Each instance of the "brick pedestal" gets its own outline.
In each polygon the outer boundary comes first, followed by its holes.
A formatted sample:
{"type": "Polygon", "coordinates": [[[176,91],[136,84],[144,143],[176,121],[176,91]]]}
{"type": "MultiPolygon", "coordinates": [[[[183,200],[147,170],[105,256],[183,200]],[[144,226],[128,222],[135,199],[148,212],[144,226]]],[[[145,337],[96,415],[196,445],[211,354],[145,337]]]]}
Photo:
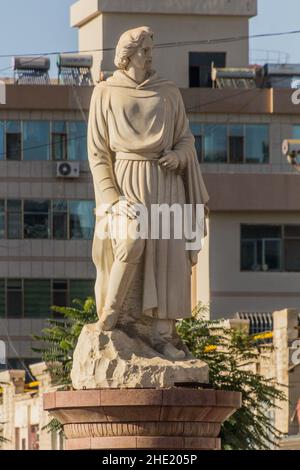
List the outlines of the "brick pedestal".
{"type": "Polygon", "coordinates": [[[219,436],[221,424],[231,416],[241,405],[241,393],[235,392],[181,388],[169,389],[107,389],[58,392],[44,394],[44,408],[60,421],[63,425],[66,438],[66,450],[111,449],[156,449],[215,450],[220,449],[221,445],[219,436]]]}

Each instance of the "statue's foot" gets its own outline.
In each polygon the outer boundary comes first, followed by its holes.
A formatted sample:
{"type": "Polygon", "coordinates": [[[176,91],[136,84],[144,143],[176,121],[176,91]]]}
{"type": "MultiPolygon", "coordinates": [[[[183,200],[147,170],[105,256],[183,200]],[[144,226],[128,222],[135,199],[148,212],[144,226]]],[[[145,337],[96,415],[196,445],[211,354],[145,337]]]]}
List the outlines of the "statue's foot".
{"type": "Polygon", "coordinates": [[[185,352],[182,350],[177,349],[172,343],[168,343],[163,347],[163,351],[162,352],[164,356],[171,360],[181,360],[185,358],[185,352]]]}
{"type": "Polygon", "coordinates": [[[115,327],[117,323],[119,315],[119,313],[113,310],[109,311],[110,310],[104,310],[100,319],[100,328],[104,331],[112,331],[115,327]]]}

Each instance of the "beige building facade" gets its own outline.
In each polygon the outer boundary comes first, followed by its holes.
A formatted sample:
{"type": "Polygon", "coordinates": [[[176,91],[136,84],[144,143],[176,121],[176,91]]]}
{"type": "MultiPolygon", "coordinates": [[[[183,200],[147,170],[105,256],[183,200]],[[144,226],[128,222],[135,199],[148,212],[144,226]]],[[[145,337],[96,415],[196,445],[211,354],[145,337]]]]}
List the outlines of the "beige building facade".
{"type": "Polygon", "coordinates": [[[101,72],[113,71],[113,51],[120,34],[126,29],[145,24],[153,27],[156,42],[161,45],[154,50],[154,66],[161,75],[176,82],[181,90],[192,130],[195,136],[199,159],[210,196],[209,235],[206,239],[193,282],[193,303],[200,301],[209,305],[212,318],[228,317],[238,311],[271,311],[285,307],[300,308],[299,282],[300,278],[300,261],[297,253],[300,249],[300,236],[299,175],[295,174],[280,152],[283,139],[300,136],[300,107],[292,103],[293,89],[279,86],[272,88],[257,83],[254,87],[235,88],[234,80],[231,86],[213,88],[210,76],[212,61],[216,67],[239,70],[249,66],[249,45],[247,40],[223,41],[224,38],[249,35],[249,20],[257,14],[257,1],[194,1],[178,2],[170,0],[160,1],[91,1],[77,1],[71,8],[71,26],[78,28],[80,52],[90,50],[94,55],[94,79],[98,78],[101,72]]]}
{"type": "Polygon", "coordinates": [[[153,0],[79,0],[71,8],[71,26],[78,28],[79,50],[94,54],[93,76],[97,81],[100,71],[114,71],[114,49],[122,32],[143,25],[147,25],[153,29],[157,44],[172,44],[168,47],[156,48],[154,52],[154,59],[156,68],[163,77],[175,81],[179,87],[185,88],[189,87],[189,54],[193,52],[215,52],[226,53],[226,65],[230,67],[248,66],[248,41],[209,44],[209,40],[214,40],[218,38],[229,38],[233,36],[247,36],[249,31],[248,27],[249,19],[257,14],[257,0],[218,0],[214,1],[204,0],[186,0],[182,2],[174,0],[165,0],[161,1],[153,0]],[[186,45],[182,44],[175,47],[177,41],[191,43],[186,45]]]}

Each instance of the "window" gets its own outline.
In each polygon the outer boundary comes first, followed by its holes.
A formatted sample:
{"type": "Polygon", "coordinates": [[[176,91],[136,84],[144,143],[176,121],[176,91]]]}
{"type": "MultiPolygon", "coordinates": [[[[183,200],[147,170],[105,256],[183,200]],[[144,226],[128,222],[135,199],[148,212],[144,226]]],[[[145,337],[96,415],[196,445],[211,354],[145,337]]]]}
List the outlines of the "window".
{"type": "Polygon", "coordinates": [[[22,280],[17,279],[13,280],[9,279],[7,282],[7,318],[19,318],[23,317],[23,307],[22,284],[22,280]]]}
{"type": "Polygon", "coordinates": [[[49,201],[33,201],[24,201],[24,238],[33,238],[44,239],[49,238],[50,231],[49,230],[49,201]]]}
{"type": "Polygon", "coordinates": [[[210,162],[227,163],[227,130],[225,125],[218,125],[220,124],[213,125],[209,124],[203,126],[204,132],[204,162],[210,162]]]}
{"type": "Polygon", "coordinates": [[[229,163],[243,163],[244,159],[244,130],[243,125],[229,125],[229,163]]]}
{"type": "MultiPolygon", "coordinates": [[[[53,280],[52,287],[52,305],[57,306],[67,306],[69,302],[68,301],[68,281],[64,280],[53,280]]],[[[56,317],[57,313],[55,312],[54,312],[56,317]]]]}
{"type": "Polygon", "coordinates": [[[52,124],[52,160],[59,161],[63,160],[67,160],[67,127],[66,122],[62,121],[53,121],[52,124]]]}
{"type": "Polygon", "coordinates": [[[68,131],[68,159],[73,161],[74,160],[80,161],[87,160],[87,124],[83,121],[69,121],[68,124],[69,133],[68,131]]]}
{"type": "Polygon", "coordinates": [[[4,200],[0,200],[0,239],[6,238],[5,237],[5,202],[4,200]]]}
{"type": "Polygon", "coordinates": [[[5,317],[5,310],[6,312],[5,303],[5,281],[4,279],[0,279],[0,318],[1,318],[5,317]]]}
{"type": "Polygon", "coordinates": [[[284,228],[284,262],[285,271],[289,271],[294,272],[300,271],[300,225],[286,225],[284,228]]]}
{"type": "Polygon", "coordinates": [[[93,239],[94,223],[94,201],[69,201],[70,221],[70,239],[93,239]]]}
{"type": "Polygon", "coordinates": [[[50,307],[54,305],[59,306],[70,306],[73,299],[80,299],[84,301],[88,297],[94,297],[94,287],[95,281],[90,279],[68,280],[64,279],[60,280],[40,279],[0,279],[0,318],[30,318],[34,319],[41,318],[50,318],[52,317],[61,318],[60,314],[53,312],[50,307]]]}
{"type": "Polygon", "coordinates": [[[228,163],[232,164],[253,163],[268,163],[269,159],[269,126],[262,124],[253,125],[251,124],[209,124],[191,123],[190,126],[195,139],[195,144],[199,162],[210,163],[228,163]]]}
{"type": "Polygon", "coordinates": [[[71,302],[75,299],[87,300],[85,299],[88,297],[94,297],[94,281],[88,280],[71,280],[70,283],[70,302],[71,302]]]}
{"type": "Polygon", "coordinates": [[[50,123],[47,121],[23,121],[23,160],[49,160],[50,132],[50,123]]]}
{"type": "Polygon", "coordinates": [[[5,153],[4,148],[4,143],[5,125],[5,121],[0,121],[0,160],[4,160],[5,153]]]}
{"type": "Polygon", "coordinates": [[[203,147],[202,130],[202,124],[192,123],[191,122],[190,127],[195,139],[195,144],[198,160],[201,164],[202,160],[202,151],[203,147]]]}
{"type": "Polygon", "coordinates": [[[252,271],[275,271],[296,272],[300,272],[300,225],[241,225],[241,270],[252,271]]]}
{"type": "Polygon", "coordinates": [[[52,201],[48,200],[27,200],[23,201],[14,199],[5,201],[0,199],[0,239],[50,239],[59,240],[76,239],[89,240],[93,238],[95,220],[94,215],[94,202],[87,200],[56,200],[52,201]]]}
{"type": "Polygon", "coordinates": [[[6,121],[6,159],[9,160],[16,161],[21,160],[21,125],[20,121],[6,121]]]}
{"type": "Polygon", "coordinates": [[[224,52],[208,53],[210,52],[189,52],[189,87],[212,87],[211,73],[212,63],[217,67],[225,67],[226,63],[226,53],[224,52]]]}
{"type": "Polygon", "coordinates": [[[22,204],[20,200],[7,200],[7,239],[22,239],[22,204]]]}
{"type": "Polygon", "coordinates": [[[282,269],[281,253],[282,249],[281,230],[281,226],[265,225],[241,225],[241,270],[252,271],[278,271],[282,269]]]}
{"type": "Polygon", "coordinates": [[[53,201],[53,220],[52,224],[53,232],[53,238],[57,240],[62,239],[68,239],[68,206],[67,201],[53,201]]]}
{"type": "Polygon", "coordinates": [[[51,304],[50,289],[50,280],[24,280],[24,317],[29,318],[49,318],[50,309],[49,308],[51,304]]]}
{"type": "Polygon", "coordinates": [[[267,163],[269,160],[269,146],[268,125],[246,125],[246,163],[267,163]]]}

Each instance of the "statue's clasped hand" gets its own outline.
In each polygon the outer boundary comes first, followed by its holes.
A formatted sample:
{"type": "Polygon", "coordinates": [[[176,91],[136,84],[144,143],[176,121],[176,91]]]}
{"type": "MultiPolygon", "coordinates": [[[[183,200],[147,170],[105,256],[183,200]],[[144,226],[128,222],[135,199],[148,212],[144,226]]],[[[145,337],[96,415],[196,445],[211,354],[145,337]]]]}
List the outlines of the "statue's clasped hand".
{"type": "Polygon", "coordinates": [[[137,212],[134,203],[133,203],[128,200],[122,197],[119,201],[112,205],[111,209],[111,213],[114,215],[122,215],[127,217],[130,219],[135,219],[137,216],[137,212]]]}
{"type": "Polygon", "coordinates": [[[163,155],[159,160],[159,165],[166,169],[174,171],[178,169],[179,167],[180,162],[178,157],[176,153],[172,151],[165,151],[163,155]]]}

